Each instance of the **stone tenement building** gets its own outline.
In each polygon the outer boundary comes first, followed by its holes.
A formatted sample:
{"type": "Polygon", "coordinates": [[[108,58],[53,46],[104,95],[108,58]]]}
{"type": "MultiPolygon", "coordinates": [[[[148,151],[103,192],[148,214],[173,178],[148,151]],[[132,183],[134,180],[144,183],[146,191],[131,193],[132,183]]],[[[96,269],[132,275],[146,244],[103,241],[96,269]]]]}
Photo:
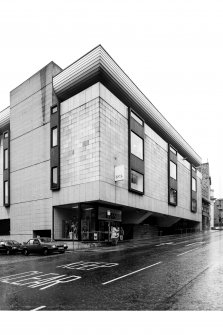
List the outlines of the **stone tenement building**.
{"type": "Polygon", "coordinates": [[[111,226],[124,228],[124,239],[132,239],[150,237],[163,233],[173,232],[181,227],[201,229],[201,174],[194,168],[201,164],[201,158],[153,105],[103,48],[100,44],[88,53],[63,70],[59,66],[52,62],[10,92],[10,106],[0,113],[1,144],[0,149],[1,164],[0,205],[0,236],[23,241],[37,235],[50,236],[57,240],[65,240],[78,247],[90,242],[109,241],[111,226]]]}
{"type": "Polygon", "coordinates": [[[219,199],[217,199],[214,204],[214,227],[222,228],[223,226],[223,199],[221,198],[219,199]]]}
{"type": "Polygon", "coordinates": [[[211,202],[210,198],[211,190],[211,179],[210,174],[209,163],[204,163],[197,169],[201,172],[202,176],[202,229],[205,230],[210,229],[210,218],[211,212],[210,214],[211,209],[210,206],[211,202]]]}

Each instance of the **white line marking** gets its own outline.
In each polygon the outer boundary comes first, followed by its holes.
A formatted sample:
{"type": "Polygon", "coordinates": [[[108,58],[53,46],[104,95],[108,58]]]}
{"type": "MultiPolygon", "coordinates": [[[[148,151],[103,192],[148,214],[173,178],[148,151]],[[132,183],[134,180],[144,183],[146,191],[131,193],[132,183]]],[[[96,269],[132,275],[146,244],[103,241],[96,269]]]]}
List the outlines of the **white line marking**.
{"type": "Polygon", "coordinates": [[[30,311],[37,311],[46,307],[47,306],[41,306],[39,307],[38,307],[30,311]]]}
{"type": "Polygon", "coordinates": [[[203,244],[205,242],[195,242],[193,243],[188,244],[185,246],[189,246],[195,244],[203,244]]]}
{"type": "Polygon", "coordinates": [[[162,243],[154,246],[160,246],[167,245],[174,244],[174,242],[166,242],[162,243]]]}
{"type": "Polygon", "coordinates": [[[139,272],[154,266],[162,263],[163,262],[159,262],[154,264],[153,264],[143,268],[127,274],[120,277],[116,278],[104,283],[101,284],[104,285],[105,285],[115,281],[131,275],[135,273],[139,272]]]}
{"type": "Polygon", "coordinates": [[[195,248],[191,250],[185,252],[177,255],[178,256],[180,256],[193,251],[199,249],[199,247],[197,248],[195,248]]]}

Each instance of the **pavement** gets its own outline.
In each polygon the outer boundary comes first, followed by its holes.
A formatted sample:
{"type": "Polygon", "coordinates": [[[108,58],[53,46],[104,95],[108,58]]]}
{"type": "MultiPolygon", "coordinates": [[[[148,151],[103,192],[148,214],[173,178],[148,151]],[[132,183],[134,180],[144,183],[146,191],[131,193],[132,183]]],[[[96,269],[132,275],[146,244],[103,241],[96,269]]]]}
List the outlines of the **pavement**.
{"type": "Polygon", "coordinates": [[[184,234],[177,234],[173,235],[157,236],[153,237],[134,240],[133,239],[129,240],[119,241],[117,245],[113,246],[107,242],[103,244],[92,243],[92,245],[88,248],[82,248],[71,250],[73,249],[69,249],[70,252],[75,252],[84,251],[88,252],[93,250],[96,251],[104,251],[102,252],[111,251],[118,251],[135,248],[142,246],[148,245],[148,246],[160,244],[164,243],[165,244],[170,243],[175,241],[179,241],[185,238],[185,237],[189,239],[192,238],[200,237],[205,236],[208,234],[214,233],[217,231],[213,230],[207,230],[209,231],[204,231],[200,232],[184,234]]]}

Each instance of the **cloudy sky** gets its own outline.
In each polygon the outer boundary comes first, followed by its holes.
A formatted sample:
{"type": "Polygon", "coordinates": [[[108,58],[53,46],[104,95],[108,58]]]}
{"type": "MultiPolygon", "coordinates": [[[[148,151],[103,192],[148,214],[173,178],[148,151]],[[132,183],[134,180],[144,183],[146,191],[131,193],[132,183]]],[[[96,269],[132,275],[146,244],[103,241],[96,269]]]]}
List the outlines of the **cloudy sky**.
{"type": "Polygon", "coordinates": [[[1,59],[0,98],[0,111],[9,105],[9,92],[52,60],[63,68],[67,66],[100,43],[141,90],[202,158],[203,163],[209,161],[212,180],[212,184],[216,197],[223,197],[223,177],[222,173],[223,159],[223,154],[221,150],[223,146],[223,126],[222,122],[223,104],[223,0],[145,0],[115,0],[111,1],[101,0],[40,0],[36,1],[24,0],[1,0],[0,5],[1,59]]]}

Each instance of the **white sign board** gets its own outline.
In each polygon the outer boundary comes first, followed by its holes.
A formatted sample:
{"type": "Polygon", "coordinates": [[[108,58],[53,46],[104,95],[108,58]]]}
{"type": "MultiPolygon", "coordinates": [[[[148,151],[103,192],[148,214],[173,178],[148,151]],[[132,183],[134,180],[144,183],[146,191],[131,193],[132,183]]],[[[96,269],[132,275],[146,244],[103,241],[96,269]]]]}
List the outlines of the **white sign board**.
{"type": "Polygon", "coordinates": [[[119,181],[124,180],[124,165],[119,165],[121,166],[116,166],[115,169],[115,181],[119,181]]]}

